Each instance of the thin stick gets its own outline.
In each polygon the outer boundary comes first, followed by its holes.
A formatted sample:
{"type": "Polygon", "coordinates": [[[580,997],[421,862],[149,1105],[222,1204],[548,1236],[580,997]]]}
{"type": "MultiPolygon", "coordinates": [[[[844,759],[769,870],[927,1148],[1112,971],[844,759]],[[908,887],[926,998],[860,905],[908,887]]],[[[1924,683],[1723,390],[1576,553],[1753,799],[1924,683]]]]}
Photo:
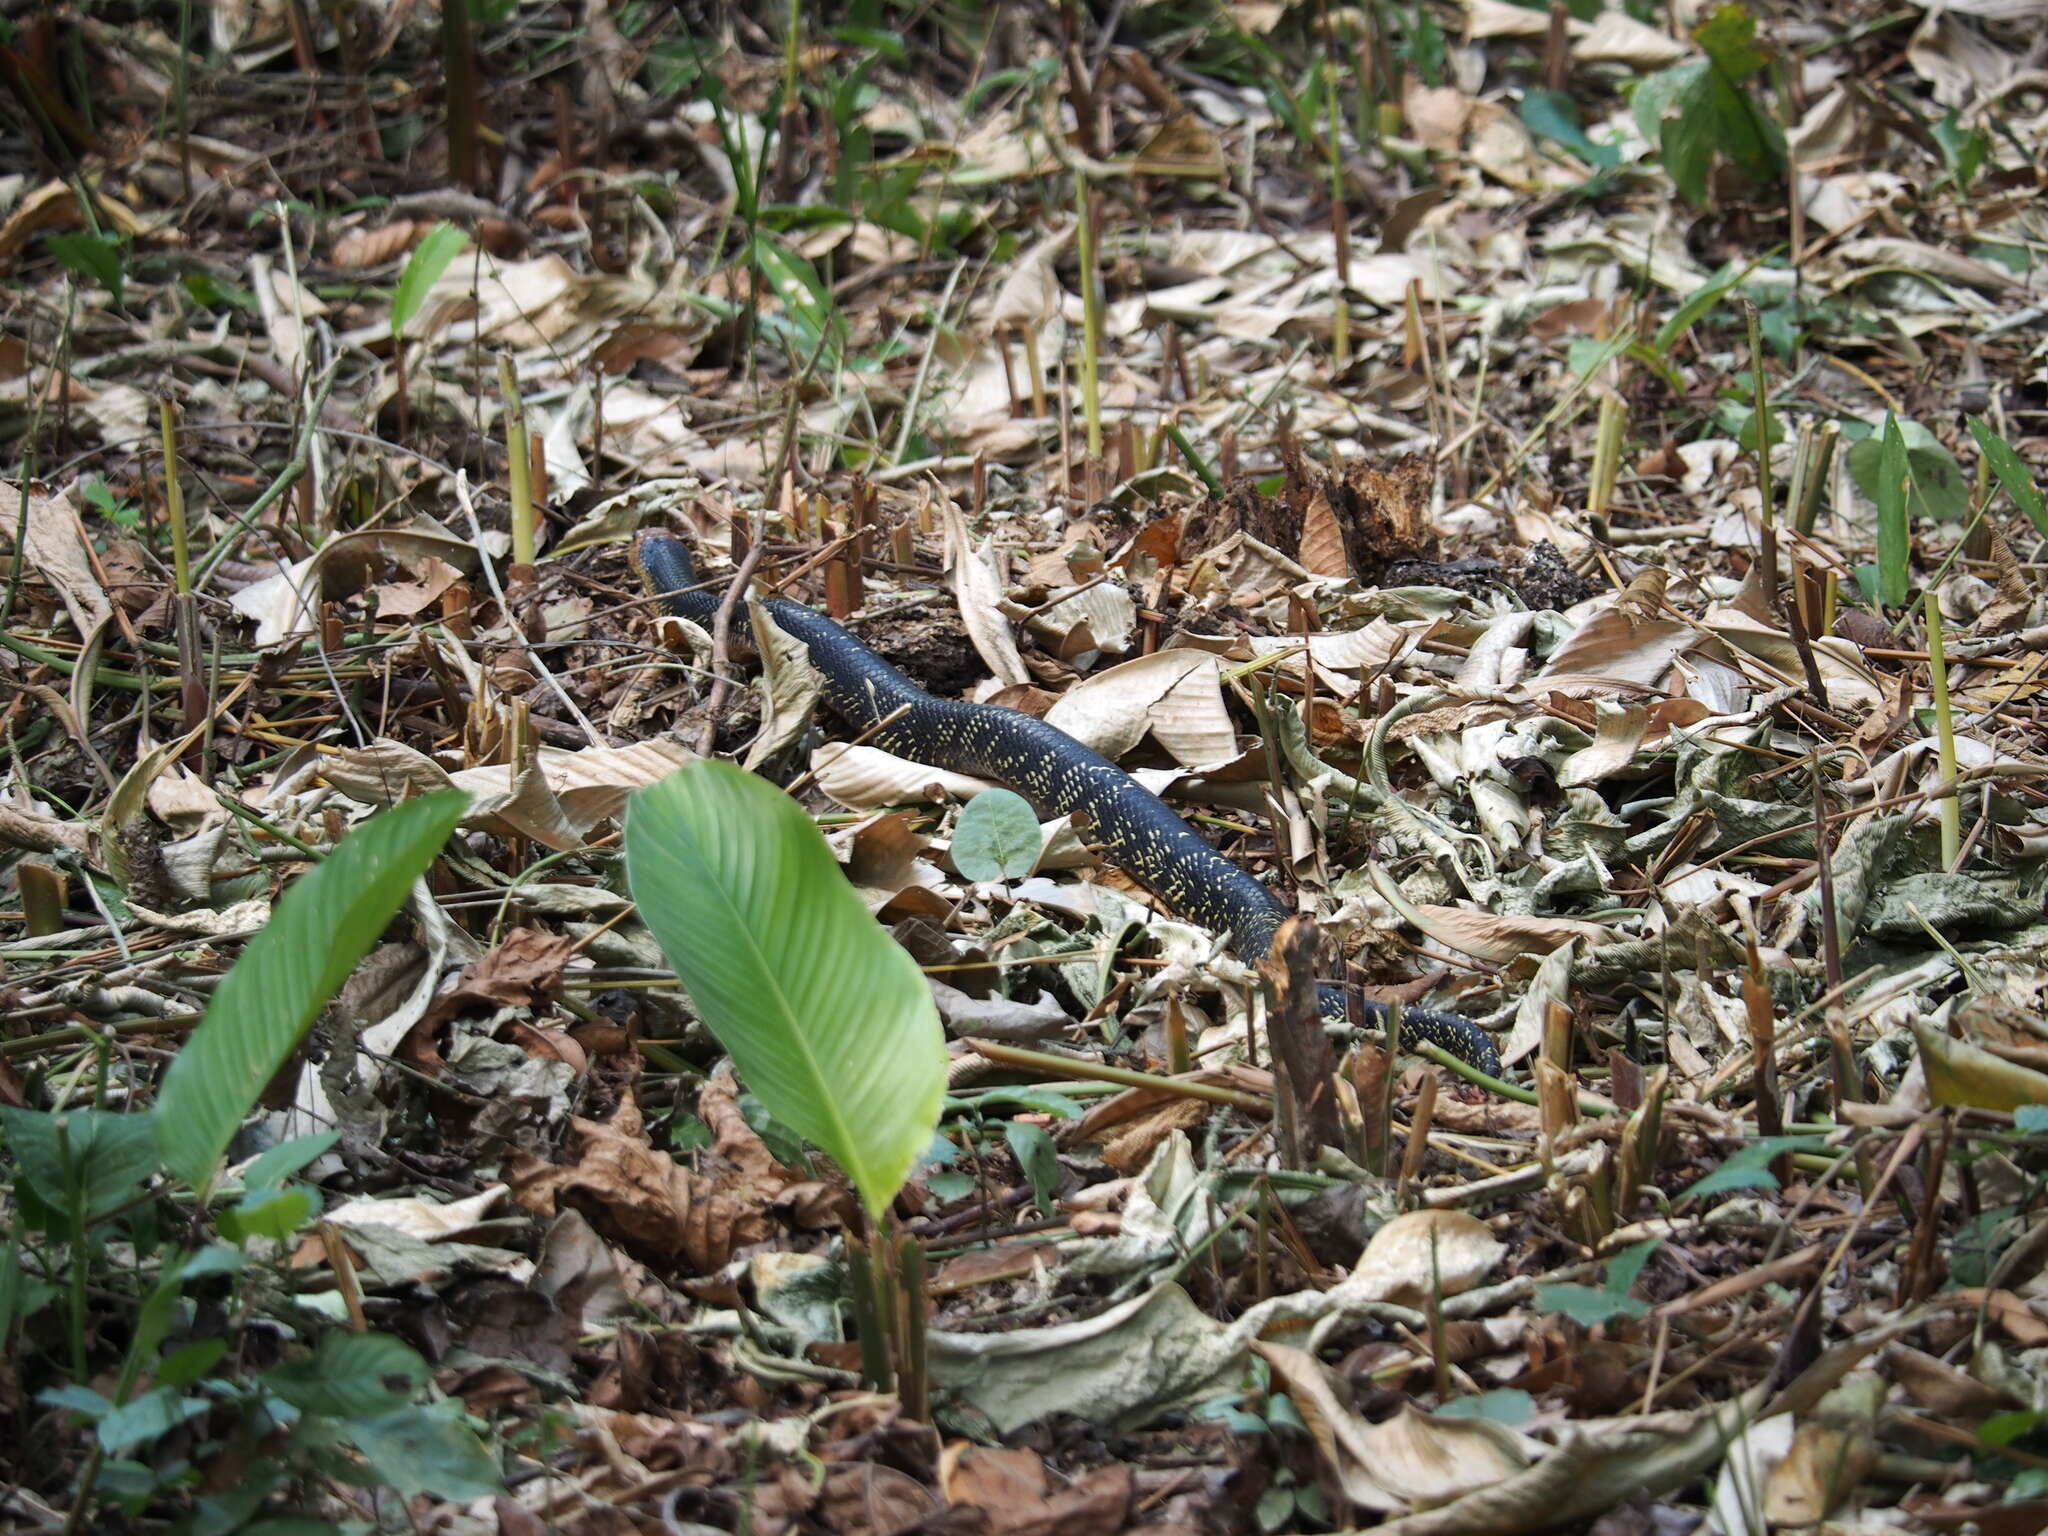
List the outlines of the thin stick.
{"type": "Polygon", "coordinates": [[[697,750],[701,756],[710,756],[715,748],[717,724],[729,690],[730,642],[732,619],[738,603],[765,551],[765,514],[755,513],[750,526],[749,547],[720,601],[713,620],[711,670],[713,679],[706,705],[707,719],[700,733],[697,750]]]}

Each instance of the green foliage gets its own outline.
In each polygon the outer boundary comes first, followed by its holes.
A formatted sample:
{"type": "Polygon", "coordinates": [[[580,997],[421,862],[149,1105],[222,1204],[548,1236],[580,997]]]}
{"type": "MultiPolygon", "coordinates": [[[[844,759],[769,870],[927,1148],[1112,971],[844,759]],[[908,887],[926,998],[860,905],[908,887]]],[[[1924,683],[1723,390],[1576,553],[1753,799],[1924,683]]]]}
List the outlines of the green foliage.
{"type": "Polygon", "coordinates": [[[1883,432],[1852,444],[1847,460],[1852,479],[1877,506],[1878,594],[1889,607],[1904,602],[1908,591],[1909,528],[1912,517],[1958,522],[1969,514],[1969,485],[1960,464],[1928,429],[1911,420],[1901,421],[1888,413],[1883,432]]]}
{"type": "Polygon", "coordinates": [[[809,817],[777,788],[726,763],[703,760],[633,795],[623,839],[631,894],[707,1026],[731,1055],[743,1079],[775,1116],[837,1159],[877,1220],[931,1139],[944,1093],[946,1052],[936,1009],[916,962],[874,923],[809,817]]]}
{"type": "Polygon", "coordinates": [[[330,856],[285,891],[268,922],[217,988],[206,1014],[165,1075],[156,1113],[157,1141],[165,1163],[194,1188],[204,1188],[240,1121],[404,900],[412,884],[437,855],[469,802],[466,795],[452,791],[433,794],[373,817],[338,844],[330,856]]]}
{"type": "Polygon", "coordinates": [[[1970,416],[1966,421],[1981,453],[1999,485],[2043,536],[2048,536],[2048,512],[2042,493],[2024,462],[2008,442],[1980,417],[1970,416]]]}
{"type": "Polygon", "coordinates": [[[1756,42],[1756,19],[1744,4],[1725,4],[1713,12],[1693,33],[1707,58],[1674,66],[1640,83],[1631,104],[1643,137],[1659,147],[1665,168],[1683,198],[1698,208],[1710,202],[1709,177],[1717,159],[1726,161],[1755,183],[1769,183],[1782,175],[1788,159],[1782,132],[1749,87],[1769,59],[1756,42]]]}
{"type": "Polygon", "coordinates": [[[1609,1261],[1606,1283],[1601,1289],[1566,1283],[1539,1285],[1536,1289],[1536,1305],[1539,1310],[1564,1315],[1588,1328],[1618,1318],[1645,1316],[1649,1306],[1627,1294],[1661,1241],[1653,1238],[1632,1245],[1609,1261]]]}
{"type": "Polygon", "coordinates": [[[430,230],[410,252],[393,297],[389,322],[390,336],[400,338],[421,307],[428,293],[454,258],[467,244],[466,235],[444,220],[430,230]]]}
{"type": "Polygon", "coordinates": [[[19,1176],[15,1187],[30,1227],[42,1231],[59,1231],[75,1215],[89,1226],[129,1200],[157,1167],[150,1115],[83,1109],[54,1113],[0,1106],[0,1124],[19,1176]]]}
{"type": "MultiPolygon", "coordinates": [[[[1565,93],[1533,88],[1524,91],[1520,105],[1520,118],[1536,139],[1555,142],[1598,172],[1610,170],[1619,164],[1620,152],[1614,145],[1594,143],[1581,127],[1577,99],[1565,93]]],[[[1596,183],[1605,180],[1596,176],[1596,183]]]]}
{"type": "Polygon", "coordinates": [[[1007,1145],[1033,1191],[1035,1203],[1042,1214],[1051,1214],[1059,1177],[1057,1151],[1050,1135],[1041,1127],[1030,1122],[1013,1120],[1005,1123],[1004,1134],[1007,1145]]]}
{"type": "Polygon", "coordinates": [[[108,291],[116,305],[122,304],[124,294],[124,268],[121,244],[114,238],[93,231],[67,231],[48,235],[47,241],[51,254],[77,278],[97,284],[108,291]]]}
{"type": "Polygon", "coordinates": [[[80,489],[87,503],[113,524],[125,530],[132,530],[140,524],[141,510],[137,504],[124,498],[117,498],[100,477],[94,477],[81,482],[80,489]]]}
{"type": "Polygon", "coordinates": [[[1042,847],[1040,823],[1030,804],[1015,792],[991,788],[971,798],[958,814],[951,846],[952,861],[962,876],[973,882],[1007,881],[1026,877],[1035,866],[1042,847]]]}
{"type": "Polygon", "coordinates": [[[1533,1421],[1536,1413],[1536,1403],[1532,1395],[1522,1389],[1498,1388],[1469,1397],[1453,1399],[1436,1409],[1433,1416],[1437,1418],[1480,1418],[1512,1428],[1518,1428],[1533,1421]]]}
{"type": "Polygon", "coordinates": [[[1957,110],[1951,108],[1944,118],[1933,124],[1930,131],[1943,161],[1947,181],[1959,194],[1966,195],[1988,156],[1990,145],[1987,136],[1979,130],[1962,128],[1957,110]]]}
{"type": "Polygon", "coordinates": [[[1826,1143],[1819,1136],[1778,1136],[1760,1138],[1741,1147],[1724,1159],[1721,1165],[1681,1193],[1679,1200],[1742,1188],[1778,1188],[1778,1180],[1769,1165],[1788,1152],[1817,1150],[1826,1143]]]}

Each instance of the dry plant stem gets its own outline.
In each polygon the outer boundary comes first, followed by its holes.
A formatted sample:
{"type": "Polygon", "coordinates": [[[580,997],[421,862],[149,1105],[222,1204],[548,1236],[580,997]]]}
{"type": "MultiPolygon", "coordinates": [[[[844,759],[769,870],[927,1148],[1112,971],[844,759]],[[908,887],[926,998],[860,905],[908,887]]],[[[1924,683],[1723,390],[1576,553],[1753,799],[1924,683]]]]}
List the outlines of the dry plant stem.
{"type": "Polygon", "coordinates": [[[1411,1118],[1397,1182],[1396,1203],[1402,1209],[1408,1208],[1410,1194],[1419,1176],[1422,1160],[1427,1151],[1438,1091],[1438,1077],[1426,1074],[1422,1079],[1411,1118]]]}
{"type": "Polygon", "coordinates": [[[721,599],[713,619],[711,669],[713,679],[706,703],[706,721],[700,733],[697,748],[698,754],[709,757],[714,751],[718,721],[730,689],[730,640],[733,614],[765,551],[765,515],[757,513],[752,520],[747,550],[721,599]]]}

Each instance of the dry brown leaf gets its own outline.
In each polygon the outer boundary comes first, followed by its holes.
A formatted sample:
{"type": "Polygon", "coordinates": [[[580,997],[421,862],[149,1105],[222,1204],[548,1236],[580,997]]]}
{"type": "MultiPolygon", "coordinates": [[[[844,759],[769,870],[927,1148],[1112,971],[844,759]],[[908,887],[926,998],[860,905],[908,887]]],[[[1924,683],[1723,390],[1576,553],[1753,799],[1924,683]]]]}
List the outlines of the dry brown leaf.
{"type": "Polygon", "coordinates": [[[561,996],[563,970],[575,949],[574,939],[525,927],[509,929],[499,944],[465,967],[452,987],[438,996],[424,1023],[440,1023],[469,1008],[533,1008],[554,1002],[561,996]]]}
{"type": "Polygon", "coordinates": [[[1341,525],[1323,487],[1319,486],[1313,491],[1302,519],[1299,562],[1309,572],[1316,575],[1344,578],[1352,574],[1341,525]]]}
{"type": "Polygon", "coordinates": [[[649,1262],[680,1263],[695,1273],[708,1274],[722,1267],[739,1247],[765,1241],[771,1232],[763,1207],[783,1186],[764,1191],[745,1182],[694,1176],[648,1142],[636,1103],[629,1093],[608,1122],[572,1119],[570,1161],[553,1165],[529,1158],[516,1161],[509,1177],[514,1196],[523,1207],[547,1218],[566,1208],[580,1211],[598,1231],[649,1262]]]}
{"type": "Polygon", "coordinates": [[[329,258],[335,266],[350,271],[383,265],[408,251],[424,231],[424,226],[413,220],[399,219],[377,228],[353,231],[334,242],[329,258]]]}

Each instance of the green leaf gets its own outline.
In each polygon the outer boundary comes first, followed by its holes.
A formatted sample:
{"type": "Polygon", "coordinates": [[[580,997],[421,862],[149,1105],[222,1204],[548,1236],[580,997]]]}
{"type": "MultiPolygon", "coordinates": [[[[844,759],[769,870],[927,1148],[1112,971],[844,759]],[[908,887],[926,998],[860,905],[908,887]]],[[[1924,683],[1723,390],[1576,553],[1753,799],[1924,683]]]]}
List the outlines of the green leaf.
{"type": "Polygon", "coordinates": [[[1453,1399],[1434,1410],[1433,1418],[1481,1418],[1510,1427],[1518,1427],[1532,1421],[1536,1412],[1535,1400],[1531,1394],[1522,1389],[1500,1388],[1487,1391],[1471,1397],[1453,1399]]]}
{"type": "Polygon", "coordinates": [[[936,1009],[917,963],[875,924],[808,816],[777,788],[728,764],[702,760],[633,795],[623,838],[630,892],[705,1023],[731,1055],[742,1078],[775,1115],[838,1160],[877,1220],[932,1137],[944,1093],[947,1053],[936,1009]]]}
{"type": "Polygon", "coordinates": [[[975,795],[959,812],[951,845],[952,861],[963,877],[975,882],[1006,881],[1026,877],[1036,865],[1042,846],[1040,823],[1029,802],[1014,792],[997,787],[975,795]]]}
{"type": "Polygon", "coordinates": [[[1051,1214],[1060,1172],[1056,1148],[1050,1135],[1039,1125],[1021,1121],[1009,1121],[1004,1126],[1005,1140],[1020,1169],[1032,1188],[1035,1202],[1041,1214],[1051,1214]]]}
{"type": "Polygon", "coordinates": [[[64,267],[78,277],[98,284],[110,293],[116,306],[123,302],[124,274],[121,248],[118,242],[108,236],[88,231],[69,231],[48,235],[47,240],[51,253],[64,267]]]}
{"type": "Polygon", "coordinates": [[[52,1212],[69,1213],[74,1189],[82,1198],[88,1224],[128,1199],[156,1168],[158,1159],[149,1115],[83,1109],[57,1114],[0,1106],[0,1121],[22,1177],[32,1192],[52,1212]]]}
{"type": "Polygon", "coordinates": [[[219,1336],[195,1341],[165,1356],[158,1364],[153,1374],[159,1385],[184,1386],[204,1377],[227,1351],[227,1341],[219,1336]]]}
{"type": "Polygon", "coordinates": [[[1619,164],[1620,152],[1613,144],[1596,144],[1581,127],[1577,99],[1566,93],[1533,88],[1524,91],[1520,105],[1520,115],[1524,124],[1535,137],[1558,143],[1588,165],[1598,168],[1610,168],[1619,164]]]}
{"type": "Polygon", "coordinates": [[[2048,537],[2048,512],[2042,493],[2024,462],[2006,440],[1979,416],[1968,416],[1967,423],[1980,451],[2000,486],[2043,535],[2048,537]]]}
{"type": "Polygon", "coordinates": [[[460,1402],[446,1401],[427,1406],[406,1407],[373,1420],[358,1420],[349,1425],[346,1434],[379,1476],[408,1500],[424,1492],[445,1499],[463,1501],[490,1496],[503,1488],[498,1468],[474,1432],[463,1422],[460,1402]]]}
{"type": "Polygon", "coordinates": [[[429,1368],[420,1354],[398,1339],[383,1334],[334,1331],[323,1336],[312,1357],[287,1362],[264,1372],[261,1379],[268,1390],[303,1412],[345,1419],[373,1418],[408,1404],[429,1379],[429,1368]]]}
{"type": "Polygon", "coordinates": [[[1746,270],[1730,261],[1721,268],[1700,287],[1687,297],[1657,331],[1652,342],[1652,350],[1665,355],[1685,333],[1719,303],[1740,281],[1746,270]]]}
{"type": "Polygon", "coordinates": [[[1728,1156],[1719,1167],[1682,1192],[1679,1199],[1733,1189],[1754,1187],[1775,1188],[1778,1182],[1767,1166],[1786,1152],[1815,1150],[1824,1145],[1824,1139],[1817,1136],[1778,1136],[1760,1138],[1744,1145],[1728,1156]]]}
{"type": "Polygon", "coordinates": [[[1768,61],[1768,54],[1755,41],[1757,26],[1755,17],[1741,4],[1728,4],[1719,7],[1694,30],[1694,37],[1715,67],[1732,81],[1739,83],[1761,71],[1768,61]]]}
{"type": "Polygon", "coordinates": [[[1645,1303],[1611,1291],[1572,1284],[1543,1284],[1536,1287],[1535,1305],[1540,1312],[1563,1314],[1587,1328],[1618,1318],[1641,1317],[1649,1310],[1645,1303]]]}
{"type": "Polygon", "coordinates": [[[207,1412],[212,1405],[208,1398],[182,1396],[175,1387],[166,1386],[157,1388],[113,1409],[100,1419],[97,1426],[98,1439],[105,1452],[117,1453],[159,1437],[182,1424],[207,1412]]]}
{"type": "Polygon", "coordinates": [[[429,291],[455,257],[467,245],[467,236],[443,220],[425,235],[410,253],[393,297],[389,324],[391,337],[400,338],[421,307],[429,291]]]}
{"type": "Polygon", "coordinates": [[[1944,118],[1931,125],[1930,133],[1938,148],[1950,178],[1958,191],[1967,192],[1983,164],[1989,150],[1989,142],[1985,135],[1975,129],[1962,129],[1957,111],[1951,108],[1944,118]]]}
{"type": "Polygon", "coordinates": [[[218,1212],[217,1223],[222,1234],[237,1243],[246,1243],[251,1237],[264,1237],[281,1242],[303,1228],[319,1211],[320,1203],[315,1192],[303,1186],[262,1188],[254,1191],[236,1204],[218,1212]]]}
{"type": "Polygon", "coordinates": [[[196,1189],[204,1187],[241,1120],[403,902],[412,885],[437,855],[469,802],[464,793],[444,790],[375,816],[342,840],[322,863],[293,883],[277,902],[271,918],[220,983],[202,1021],[177,1054],[163,1081],[156,1114],[157,1141],[166,1164],[196,1189]]]}
{"type": "Polygon", "coordinates": [[[1630,1291],[1650,1258],[1663,1240],[1656,1238],[1650,1238],[1631,1245],[1609,1261],[1606,1288],[1617,1295],[1625,1295],[1630,1291]]]}
{"type": "Polygon", "coordinates": [[[339,1142],[341,1132],[327,1131],[290,1139],[266,1150],[250,1163],[243,1175],[244,1188],[250,1192],[277,1186],[322,1156],[339,1142]]]}
{"type": "MultiPolygon", "coordinates": [[[[1864,487],[1876,502],[1878,513],[1877,544],[1880,600],[1887,606],[1901,606],[1907,597],[1910,542],[1907,509],[1908,457],[1904,438],[1895,415],[1888,411],[1879,452],[1875,484],[1864,487]]],[[[1854,475],[1859,454],[1867,445],[1858,443],[1850,452],[1850,467],[1854,475]]]]}

